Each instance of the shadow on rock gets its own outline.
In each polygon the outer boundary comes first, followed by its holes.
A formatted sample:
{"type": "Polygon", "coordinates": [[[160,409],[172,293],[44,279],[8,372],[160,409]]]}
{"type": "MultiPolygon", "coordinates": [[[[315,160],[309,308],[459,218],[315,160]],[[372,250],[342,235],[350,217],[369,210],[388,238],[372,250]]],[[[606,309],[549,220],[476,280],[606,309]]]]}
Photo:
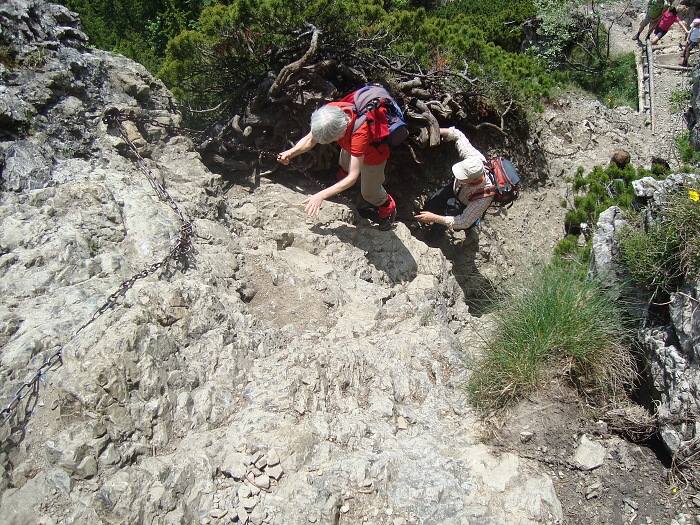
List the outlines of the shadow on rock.
{"type": "Polygon", "coordinates": [[[413,256],[404,243],[394,231],[381,231],[367,224],[363,219],[357,227],[345,225],[331,227],[317,225],[312,228],[313,232],[320,235],[334,235],[340,240],[356,247],[364,251],[368,262],[388,276],[392,283],[410,282],[417,276],[418,266],[413,256]]]}
{"type": "Polygon", "coordinates": [[[479,232],[476,228],[467,232],[464,238],[458,238],[447,234],[437,239],[424,241],[432,247],[439,248],[447,259],[453,264],[453,274],[464,294],[465,301],[469,308],[469,313],[473,316],[478,317],[492,310],[496,294],[495,285],[487,278],[480,273],[475,261],[476,256],[479,251],[479,232]]]}

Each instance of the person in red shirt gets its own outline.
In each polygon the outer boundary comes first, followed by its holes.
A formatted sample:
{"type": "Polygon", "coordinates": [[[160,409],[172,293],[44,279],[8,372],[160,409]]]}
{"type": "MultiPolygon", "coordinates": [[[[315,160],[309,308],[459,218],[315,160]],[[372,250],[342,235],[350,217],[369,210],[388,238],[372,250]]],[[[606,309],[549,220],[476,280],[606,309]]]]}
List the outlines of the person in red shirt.
{"type": "Polygon", "coordinates": [[[671,7],[665,10],[662,15],[654,30],[654,35],[651,39],[651,44],[654,45],[669,31],[675,22],[678,22],[687,35],[689,31],[684,22],[678,17],[676,7],[671,7]]]}
{"type": "Polygon", "coordinates": [[[340,102],[331,102],[314,111],[311,117],[311,131],[288,150],[279,153],[277,161],[286,166],[295,157],[309,151],[319,143],[324,144],[337,142],[341,149],[339,160],[339,180],[335,184],[308,197],[304,202],[307,214],[312,217],[318,214],[324,200],[328,199],[350,188],[360,179],[362,197],[370,204],[376,207],[379,229],[386,230],[392,228],[396,215],[396,203],[383,187],[385,166],[390,154],[390,150],[388,144],[375,144],[370,141],[370,130],[366,121],[357,130],[353,130],[356,117],[351,104],[340,102]]]}

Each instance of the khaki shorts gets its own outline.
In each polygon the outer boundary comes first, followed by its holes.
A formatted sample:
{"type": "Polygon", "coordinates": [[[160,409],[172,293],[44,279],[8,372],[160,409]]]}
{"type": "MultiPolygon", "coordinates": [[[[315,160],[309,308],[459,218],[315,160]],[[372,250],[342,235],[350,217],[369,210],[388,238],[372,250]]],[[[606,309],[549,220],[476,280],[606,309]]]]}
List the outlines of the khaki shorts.
{"type": "MultiPolygon", "coordinates": [[[[384,171],[386,164],[386,160],[383,163],[375,165],[368,165],[363,163],[360,170],[361,192],[363,198],[371,204],[378,207],[385,203],[387,199],[387,193],[383,186],[385,179],[384,171]]],[[[345,150],[341,149],[339,160],[339,165],[347,172],[349,171],[350,159],[350,154],[345,150]]]]}

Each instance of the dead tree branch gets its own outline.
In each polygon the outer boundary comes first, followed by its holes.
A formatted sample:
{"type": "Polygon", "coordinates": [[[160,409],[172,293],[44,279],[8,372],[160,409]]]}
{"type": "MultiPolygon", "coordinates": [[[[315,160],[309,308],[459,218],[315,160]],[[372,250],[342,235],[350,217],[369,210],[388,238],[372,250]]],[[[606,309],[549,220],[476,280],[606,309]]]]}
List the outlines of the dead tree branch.
{"type": "Polygon", "coordinates": [[[318,47],[318,40],[320,32],[317,28],[310,24],[306,24],[312,31],[312,35],[310,45],[307,51],[300,59],[285,66],[280,72],[271,86],[268,92],[268,98],[275,100],[280,92],[286,85],[289,81],[291,77],[307,64],[310,59],[315,55],[318,47]]]}
{"type": "Polygon", "coordinates": [[[429,136],[429,146],[435,146],[440,144],[440,127],[437,120],[426,103],[420,100],[416,100],[415,105],[421,111],[422,115],[429,124],[428,132],[429,136]]]}
{"type": "Polygon", "coordinates": [[[505,118],[506,116],[512,108],[514,102],[512,98],[508,104],[506,108],[500,115],[500,125],[497,125],[490,122],[483,122],[473,127],[476,129],[481,129],[485,127],[496,130],[505,136],[506,134],[504,129],[505,125],[505,118]]]}

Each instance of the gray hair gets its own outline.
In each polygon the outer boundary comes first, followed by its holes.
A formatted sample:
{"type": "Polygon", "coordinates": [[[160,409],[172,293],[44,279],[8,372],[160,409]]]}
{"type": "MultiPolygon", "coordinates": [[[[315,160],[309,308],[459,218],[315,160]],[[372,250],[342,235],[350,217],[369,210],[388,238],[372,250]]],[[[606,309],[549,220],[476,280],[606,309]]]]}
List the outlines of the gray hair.
{"type": "Polygon", "coordinates": [[[347,114],[341,108],[334,106],[325,105],[312,113],[311,118],[311,133],[314,139],[319,143],[324,144],[328,144],[341,138],[345,133],[350,120],[347,114]]]}

